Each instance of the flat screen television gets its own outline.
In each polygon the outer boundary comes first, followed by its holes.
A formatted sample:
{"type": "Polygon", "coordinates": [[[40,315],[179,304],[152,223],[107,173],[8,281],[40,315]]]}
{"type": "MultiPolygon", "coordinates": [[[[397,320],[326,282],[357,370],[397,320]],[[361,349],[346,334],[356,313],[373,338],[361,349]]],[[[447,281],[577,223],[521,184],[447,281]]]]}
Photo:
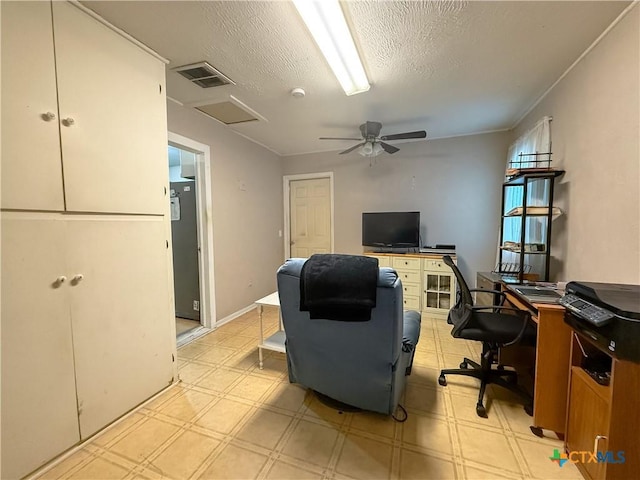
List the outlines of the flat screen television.
{"type": "Polygon", "coordinates": [[[419,247],[420,217],[420,212],[375,212],[375,213],[362,213],[362,245],[374,247],[419,247]]]}

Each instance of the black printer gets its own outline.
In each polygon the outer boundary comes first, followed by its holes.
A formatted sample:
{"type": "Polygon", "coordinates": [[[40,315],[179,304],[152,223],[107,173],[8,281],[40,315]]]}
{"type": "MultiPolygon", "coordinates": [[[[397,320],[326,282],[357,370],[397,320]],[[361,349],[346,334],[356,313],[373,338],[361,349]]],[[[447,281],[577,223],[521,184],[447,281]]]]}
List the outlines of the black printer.
{"type": "Polygon", "coordinates": [[[565,294],[558,302],[568,310],[565,316],[565,322],[575,329],[593,340],[602,350],[607,351],[615,358],[640,363],[640,285],[613,284],[589,282],[577,282],[573,281],[566,285],[565,294]]]}

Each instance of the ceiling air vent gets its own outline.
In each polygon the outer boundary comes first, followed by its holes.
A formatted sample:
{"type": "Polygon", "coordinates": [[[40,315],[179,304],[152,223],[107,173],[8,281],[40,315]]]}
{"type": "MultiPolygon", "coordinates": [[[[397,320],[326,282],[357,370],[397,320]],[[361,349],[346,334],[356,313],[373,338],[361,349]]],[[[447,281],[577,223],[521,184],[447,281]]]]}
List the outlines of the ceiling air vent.
{"type": "Polygon", "coordinates": [[[206,62],[197,63],[174,68],[173,70],[199,86],[203,88],[207,88],[221,86],[230,84],[235,86],[235,82],[230,79],[206,62]]]}
{"type": "Polygon", "coordinates": [[[229,100],[211,104],[196,104],[192,106],[203,113],[227,125],[237,124],[258,121],[267,121],[267,119],[257,112],[232,95],[229,95],[229,100]]]}

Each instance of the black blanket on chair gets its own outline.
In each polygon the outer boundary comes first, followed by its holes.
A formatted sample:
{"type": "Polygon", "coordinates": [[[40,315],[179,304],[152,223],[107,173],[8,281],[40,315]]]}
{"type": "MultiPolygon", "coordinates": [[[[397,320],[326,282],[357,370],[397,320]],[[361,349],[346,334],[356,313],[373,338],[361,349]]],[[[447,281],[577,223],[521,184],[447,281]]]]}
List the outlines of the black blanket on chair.
{"type": "Polygon", "coordinates": [[[303,266],[300,277],[300,311],[309,311],[311,319],[324,319],[346,321],[368,321],[371,317],[371,311],[376,305],[376,292],[378,276],[378,259],[370,257],[350,255],[328,254],[317,254],[310,257],[303,266]]]}

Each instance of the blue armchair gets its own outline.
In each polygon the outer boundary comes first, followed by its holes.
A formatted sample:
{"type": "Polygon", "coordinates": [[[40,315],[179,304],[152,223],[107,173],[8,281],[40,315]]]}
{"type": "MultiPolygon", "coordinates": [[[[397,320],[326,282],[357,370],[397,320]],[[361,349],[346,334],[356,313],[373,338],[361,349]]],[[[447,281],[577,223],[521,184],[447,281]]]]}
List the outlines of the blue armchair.
{"type": "Polygon", "coordinates": [[[370,321],[345,321],[313,318],[308,311],[301,311],[301,272],[307,259],[288,259],[278,270],[277,279],[282,318],[287,339],[286,346],[289,380],[304,386],[340,402],[366,410],[392,415],[396,409],[405,386],[405,376],[410,374],[414,352],[420,333],[420,313],[413,311],[403,312],[403,298],[401,282],[394,270],[390,268],[380,268],[378,272],[375,307],[370,311],[370,321]]]}

